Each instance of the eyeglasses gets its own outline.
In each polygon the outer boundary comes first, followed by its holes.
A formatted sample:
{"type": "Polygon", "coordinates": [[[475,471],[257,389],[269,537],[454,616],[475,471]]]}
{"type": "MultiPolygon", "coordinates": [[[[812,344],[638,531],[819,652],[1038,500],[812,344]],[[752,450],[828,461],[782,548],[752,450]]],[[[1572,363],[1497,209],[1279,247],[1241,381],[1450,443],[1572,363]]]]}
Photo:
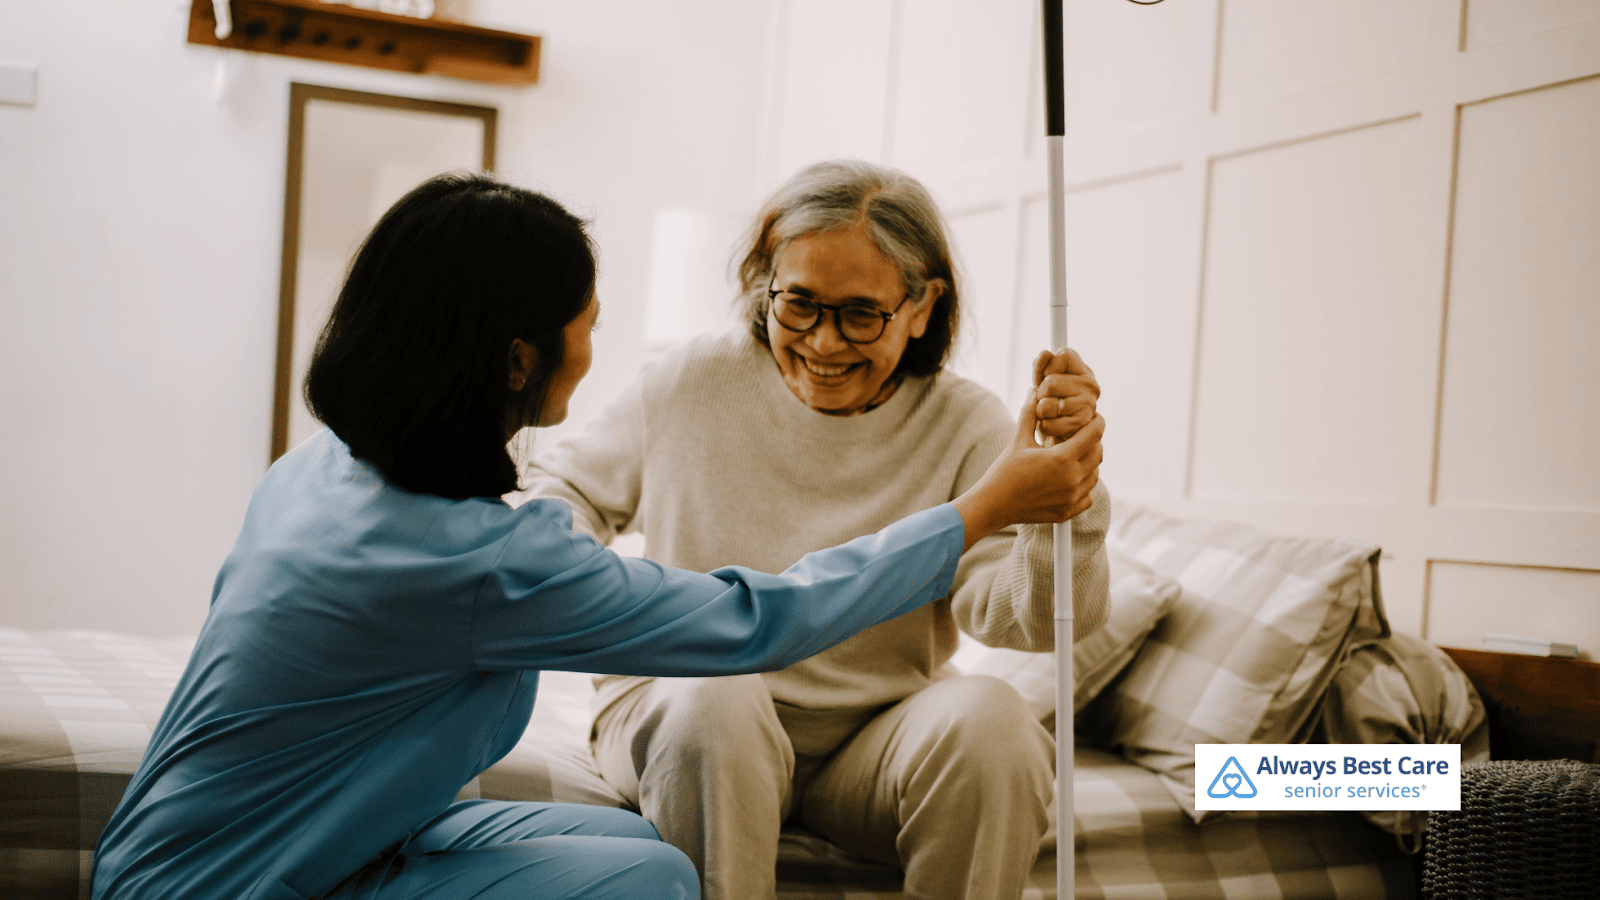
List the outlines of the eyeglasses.
{"type": "Polygon", "coordinates": [[[770,287],[768,293],[776,320],[786,329],[799,333],[809,332],[820,323],[823,311],[832,311],[837,331],[846,342],[858,344],[873,343],[881,337],[888,323],[911,298],[909,293],[894,310],[889,312],[858,304],[835,305],[820,303],[810,298],[770,287]]]}

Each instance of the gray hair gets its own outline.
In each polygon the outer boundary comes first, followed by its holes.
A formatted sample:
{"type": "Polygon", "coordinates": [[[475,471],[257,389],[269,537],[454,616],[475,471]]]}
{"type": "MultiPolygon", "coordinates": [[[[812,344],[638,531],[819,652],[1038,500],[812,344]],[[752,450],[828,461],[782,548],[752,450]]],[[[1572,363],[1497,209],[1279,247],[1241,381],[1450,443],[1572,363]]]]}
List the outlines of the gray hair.
{"type": "Polygon", "coordinates": [[[957,337],[960,309],[954,263],[941,214],[929,193],[918,181],[897,170],[858,160],[836,160],[812,164],[795,175],[766,202],[741,246],[743,255],[737,267],[741,302],[752,338],[770,348],[767,322],[770,299],[767,290],[775,271],[777,254],[790,242],[805,235],[863,224],[876,248],[899,269],[907,294],[921,298],[930,284],[941,287],[923,337],[910,340],[894,374],[922,376],[938,373],[948,358],[957,337]]]}

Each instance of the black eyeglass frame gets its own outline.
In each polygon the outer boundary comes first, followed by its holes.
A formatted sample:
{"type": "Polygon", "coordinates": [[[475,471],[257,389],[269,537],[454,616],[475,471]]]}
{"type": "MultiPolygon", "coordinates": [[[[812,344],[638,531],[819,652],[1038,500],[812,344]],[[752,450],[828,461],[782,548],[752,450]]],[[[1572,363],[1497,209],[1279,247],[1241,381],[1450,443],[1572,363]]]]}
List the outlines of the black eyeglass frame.
{"type": "MultiPolygon", "coordinates": [[[[787,330],[800,334],[808,333],[813,330],[823,321],[823,311],[832,311],[835,327],[841,338],[847,342],[860,345],[871,344],[882,338],[889,322],[893,320],[903,306],[913,298],[909,292],[893,311],[886,312],[859,304],[826,304],[800,294],[793,294],[805,302],[817,307],[817,313],[812,323],[804,329],[797,329],[784,322],[773,313],[779,324],[787,330]],[[882,323],[876,335],[870,339],[856,340],[847,335],[843,327],[842,312],[847,309],[870,312],[882,318],[882,323]]],[[[769,308],[775,307],[778,295],[794,292],[769,286],[769,308]]]]}

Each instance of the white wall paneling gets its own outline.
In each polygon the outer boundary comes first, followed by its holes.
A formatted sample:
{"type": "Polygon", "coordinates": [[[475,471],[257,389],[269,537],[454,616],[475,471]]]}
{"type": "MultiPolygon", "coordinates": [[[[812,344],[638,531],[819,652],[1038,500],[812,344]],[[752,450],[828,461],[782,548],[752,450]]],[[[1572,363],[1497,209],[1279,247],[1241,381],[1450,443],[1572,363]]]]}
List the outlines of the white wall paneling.
{"type": "Polygon", "coordinates": [[[1428,564],[1428,599],[1427,636],[1437,642],[1452,646],[1479,647],[1485,632],[1517,634],[1576,644],[1594,655],[1600,635],[1600,571],[1530,566],[1509,566],[1435,559],[1428,564]]]}
{"type": "Polygon", "coordinates": [[[1029,89],[1031,36],[1037,32],[1038,3],[1008,2],[973,3],[968,0],[902,0],[903,9],[893,125],[893,141],[883,158],[944,188],[951,201],[961,205],[990,199],[972,197],[974,183],[1014,165],[1027,144],[1028,102],[1036,95],[1029,89]]]}
{"type": "Polygon", "coordinates": [[[1461,43],[1463,49],[1475,48],[1536,35],[1573,24],[1600,19],[1600,0],[1461,0],[1463,28],[1461,43]]]}
{"type": "Polygon", "coordinates": [[[1394,3],[1383,0],[1342,0],[1333,4],[1311,0],[1224,0],[1219,4],[1220,18],[1218,41],[1220,58],[1213,109],[1222,110],[1264,100],[1346,85],[1386,71],[1409,66],[1418,46],[1424,6],[1418,3],[1394,3]]]}
{"type": "MultiPolygon", "coordinates": [[[[1110,488],[1180,514],[1226,517],[1286,531],[1362,537],[1385,545],[1384,592],[1396,627],[1468,643],[1443,622],[1493,623],[1504,575],[1526,609],[1546,611],[1593,654],[1600,646],[1590,585],[1600,570],[1600,372],[1596,367],[1600,166],[1600,0],[1419,0],[1415,3],[1201,0],[1138,6],[1115,0],[1069,0],[1066,11],[1069,298],[1075,343],[1103,380],[1110,488]]],[[[39,70],[34,106],[0,106],[1,192],[9,215],[0,218],[0,412],[2,623],[155,632],[193,631],[267,447],[287,85],[292,80],[500,107],[502,172],[553,193],[596,222],[606,314],[594,371],[575,399],[575,425],[632,377],[643,337],[649,250],[657,212],[674,207],[747,215],[764,187],[814,159],[851,154],[902,166],[929,185],[946,209],[968,273],[971,331],[958,365],[1015,404],[1044,331],[1043,173],[1036,1],[712,0],[656,5],[612,0],[552,6],[482,0],[473,9],[486,22],[547,35],[545,80],[526,91],[247,54],[228,54],[221,94],[212,94],[219,53],[181,44],[182,3],[161,14],[100,0],[71,18],[21,11],[0,34],[0,55],[39,70]]]]}
{"type": "Polygon", "coordinates": [[[1011,388],[1018,379],[1019,357],[1030,355],[1016,341],[1014,325],[1017,309],[1014,281],[1017,273],[1016,209],[1011,205],[994,204],[950,216],[951,239],[957,250],[964,316],[952,366],[953,370],[989,388],[1013,406],[1020,403],[1024,394],[1011,388]]]}
{"type": "MultiPolygon", "coordinates": [[[[1123,495],[1156,498],[1181,492],[1187,435],[1187,401],[1192,370],[1193,316],[1186,294],[1179,245],[1182,173],[1175,167],[1075,189],[1067,194],[1070,342],[1090,364],[1105,389],[1100,408],[1107,421],[1105,476],[1123,495]]],[[[1026,286],[1019,296],[1030,299],[1016,312],[1018,357],[1031,357],[1040,335],[1049,335],[1049,310],[1038,299],[1048,292],[1048,232],[1046,202],[1041,198],[1026,203],[1020,278],[1026,286]]],[[[1020,398],[1027,387],[1027,367],[1014,365],[1010,396],[1020,398]]]]}
{"type": "Polygon", "coordinates": [[[1414,119],[1404,119],[1219,159],[1213,163],[1206,266],[1201,301],[1190,490],[1195,497],[1319,503],[1395,503],[1403,475],[1387,450],[1404,411],[1396,402],[1396,386],[1415,371],[1406,352],[1425,340],[1430,317],[1419,317],[1422,281],[1418,266],[1421,214],[1414,119]]]}
{"type": "MultiPolygon", "coordinates": [[[[1483,601],[1513,571],[1524,603],[1537,604],[1548,587],[1549,628],[1576,627],[1590,652],[1600,651],[1591,595],[1525,572],[1600,570],[1600,371],[1589,352],[1600,336],[1596,120],[1600,59],[1600,0],[1422,0],[1416,3],[1225,0],[1140,6],[1107,0],[1069,0],[1066,10],[1069,299],[1073,342],[1101,377],[1108,427],[1104,475],[1111,490],[1181,514],[1235,519],[1282,531],[1365,538],[1384,545],[1383,587],[1393,625],[1415,633],[1444,621],[1490,622],[1483,601]]],[[[1013,402],[1026,387],[1026,361],[1045,328],[1044,173],[1036,3],[984,5],[892,1],[872,39],[897,75],[857,82],[886,92],[840,104],[826,78],[811,85],[787,62],[783,103],[850,119],[874,109],[888,139],[859,153],[908,169],[944,202],[969,270],[975,340],[960,365],[1013,402]]],[[[821,53],[824,28],[814,20],[776,33],[784,55],[821,53]]],[[[787,176],[791,158],[769,154],[767,171],[787,176]]],[[[1439,632],[1448,640],[1475,643],[1478,635],[1439,632]]]]}
{"type": "MultiPolygon", "coordinates": [[[[1068,138],[1092,138],[1118,132],[1145,134],[1166,128],[1187,116],[1210,93],[1209,81],[1193,79],[1194,72],[1207,70],[1215,16],[1213,4],[1205,2],[1166,3],[1144,7],[1125,2],[1068,3],[1064,11],[1066,130],[1068,138]]],[[[1042,100],[1037,92],[1029,98],[1034,116],[1032,133],[1042,134],[1042,100]]],[[[1035,69],[1029,77],[1041,78],[1035,69]]]]}
{"type": "Polygon", "coordinates": [[[773,56],[780,68],[776,80],[779,115],[774,119],[776,178],[783,179],[809,162],[836,157],[880,158],[885,152],[893,111],[891,76],[894,70],[894,27],[897,10],[896,0],[777,0],[783,39],[773,56]]]}
{"type": "Polygon", "coordinates": [[[1437,501],[1440,505],[1569,509],[1600,513],[1600,356],[1600,260],[1593,229],[1600,212],[1600,79],[1592,78],[1464,106],[1461,112],[1438,458],[1437,501]],[[1540,448],[1536,459],[1528,459],[1529,446],[1540,448]],[[1529,143],[1529,133],[1545,138],[1529,143]]]}

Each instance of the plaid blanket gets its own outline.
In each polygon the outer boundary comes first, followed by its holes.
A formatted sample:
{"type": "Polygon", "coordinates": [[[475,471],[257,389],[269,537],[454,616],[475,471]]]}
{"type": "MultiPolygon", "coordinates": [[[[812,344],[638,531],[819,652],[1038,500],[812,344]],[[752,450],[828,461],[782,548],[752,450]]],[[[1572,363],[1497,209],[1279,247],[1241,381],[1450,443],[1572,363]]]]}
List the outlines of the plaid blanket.
{"type": "MultiPolygon", "coordinates": [[[[91,849],[127,784],[189,652],[190,640],[145,638],[94,632],[32,633],[0,628],[0,896],[49,900],[87,897],[91,849]]],[[[1197,827],[1155,774],[1098,749],[1080,746],[1076,758],[1077,898],[1404,898],[1413,896],[1411,867],[1388,836],[1350,814],[1238,814],[1197,827]]],[[[595,773],[585,745],[588,721],[586,676],[545,672],[533,721],[519,747],[465,790],[485,797],[622,804],[595,773]]],[[[780,847],[779,900],[901,898],[899,871],[853,858],[814,836],[791,828],[780,847]]],[[[1048,837],[1025,897],[1055,898],[1053,837],[1048,837]]]]}
{"type": "MultiPolygon", "coordinates": [[[[1076,897],[1080,900],[1224,898],[1262,900],[1329,898],[1403,898],[1415,897],[1414,878],[1408,859],[1398,853],[1391,837],[1359,821],[1353,814],[1257,813],[1227,817],[1196,826],[1156,775],[1102,750],[1079,747],[1076,752],[1076,897]]],[[[791,830],[785,833],[779,859],[779,900],[897,900],[901,898],[899,872],[851,859],[818,838],[791,830]]],[[[1053,834],[1031,873],[1024,900],[1049,900],[1056,897],[1053,834]]]]}

